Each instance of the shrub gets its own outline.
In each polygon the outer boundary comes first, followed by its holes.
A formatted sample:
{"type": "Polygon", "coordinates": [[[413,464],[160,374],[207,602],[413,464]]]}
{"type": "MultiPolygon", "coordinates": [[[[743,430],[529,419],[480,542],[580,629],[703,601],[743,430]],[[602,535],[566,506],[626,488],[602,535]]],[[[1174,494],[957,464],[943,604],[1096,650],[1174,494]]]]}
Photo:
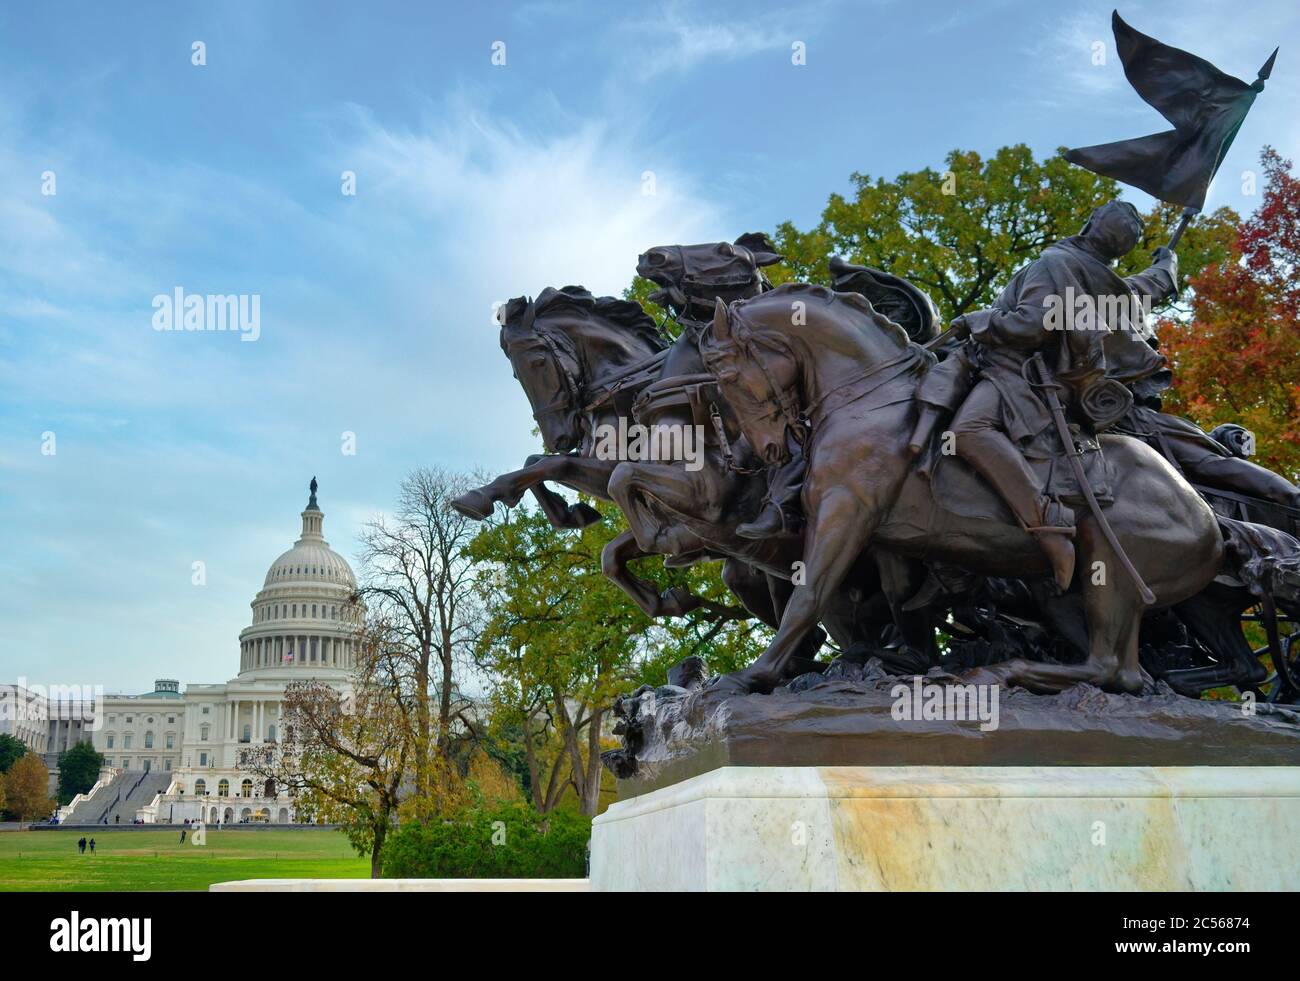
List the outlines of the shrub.
{"type": "Polygon", "coordinates": [[[542,816],[526,804],[516,803],[469,811],[424,826],[410,821],[395,831],[383,845],[382,873],[385,878],[578,878],[586,876],[587,848],[591,827],[591,818],[565,811],[555,811],[542,816]]]}

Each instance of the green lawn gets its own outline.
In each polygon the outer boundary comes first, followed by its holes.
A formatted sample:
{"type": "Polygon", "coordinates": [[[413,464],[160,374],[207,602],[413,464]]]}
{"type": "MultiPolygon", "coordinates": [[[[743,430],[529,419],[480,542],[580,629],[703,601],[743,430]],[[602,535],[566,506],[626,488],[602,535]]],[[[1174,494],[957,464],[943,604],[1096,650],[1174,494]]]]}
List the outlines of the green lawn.
{"type": "Polygon", "coordinates": [[[206,831],[205,845],[179,844],[179,830],[139,832],[106,830],[94,833],[97,853],[78,854],[76,843],[86,832],[71,830],[62,831],[23,831],[0,833],[0,891],[85,891],[204,890],[214,882],[254,878],[360,878],[369,876],[369,860],[358,857],[340,831],[206,831]]]}

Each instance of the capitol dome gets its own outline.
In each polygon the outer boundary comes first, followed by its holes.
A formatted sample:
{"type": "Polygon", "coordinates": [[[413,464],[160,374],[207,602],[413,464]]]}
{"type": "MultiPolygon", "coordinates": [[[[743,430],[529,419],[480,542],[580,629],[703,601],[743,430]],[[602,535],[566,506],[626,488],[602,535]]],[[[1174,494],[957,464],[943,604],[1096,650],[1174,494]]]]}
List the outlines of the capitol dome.
{"type": "Polygon", "coordinates": [[[317,481],[312,478],[308,504],[301,514],[302,524],[301,537],[269,566],[262,589],[252,601],[253,623],[241,632],[241,678],[264,679],[340,678],[346,676],[353,663],[353,648],[364,610],[356,599],[356,579],[348,561],[330,548],[322,533],[324,515],[317,504],[317,481]]]}

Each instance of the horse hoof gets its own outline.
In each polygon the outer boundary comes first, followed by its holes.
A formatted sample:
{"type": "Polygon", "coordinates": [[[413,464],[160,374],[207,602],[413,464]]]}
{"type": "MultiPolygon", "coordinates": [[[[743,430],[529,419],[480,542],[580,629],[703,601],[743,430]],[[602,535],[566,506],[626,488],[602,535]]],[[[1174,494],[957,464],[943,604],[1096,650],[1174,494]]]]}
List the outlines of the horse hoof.
{"type": "Polygon", "coordinates": [[[726,694],[751,694],[754,690],[748,681],[741,677],[742,671],[729,674],[720,675],[708,686],[708,690],[726,694]]]}
{"type": "Polygon", "coordinates": [[[709,690],[730,694],[769,694],[779,683],[779,679],[770,678],[766,673],[755,673],[751,667],[719,676],[708,686],[709,690]]]}
{"type": "Polygon", "coordinates": [[[467,492],[455,498],[450,502],[452,506],[458,513],[475,520],[484,520],[492,514],[494,506],[492,498],[481,490],[476,489],[467,492]]]}
{"type": "Polygon", "coordinates": [[[602,520],[600,512],[595,508],[583,502],[579,502],[568,508],[568,513],[572,523],[572,527],[580,529],[585,528],[602,520]]]}
{"type": "Polygon", "coordinates": [[[661,616],[681,617],[703,605],[703,600],[695,596],[688,590],[682,587],[672,587],[661,594],[661,616]]]}

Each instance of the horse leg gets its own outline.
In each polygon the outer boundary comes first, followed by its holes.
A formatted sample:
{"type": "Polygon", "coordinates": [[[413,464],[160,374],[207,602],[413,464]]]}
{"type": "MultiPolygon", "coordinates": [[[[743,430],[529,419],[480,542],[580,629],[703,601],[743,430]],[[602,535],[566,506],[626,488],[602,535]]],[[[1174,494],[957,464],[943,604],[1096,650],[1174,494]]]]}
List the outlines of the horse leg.
{"type": "Polygon", "coordinates": [[[603,549],[601,559],[603,573],[626,593],[648,617],[680,616],[706,605],[706,601],[679,587],[674,587],[661,593],[652,583],[633,574],[628,566],[630,562],[653,555],[642,550],[630,530],[623,532],[610,541],[603,549]]]}
{"type": "Polygon", "coordinates": [[[553,528],[579,530],[599,521],[601,517],[600,512],[584,502],[579,501],[571,504],[560,495],[541,482],[532,486],[530,490],[539,506],[540,510],[545,514],[553,528]]]}
{"type": "MultiPolygon", "coordinates": [[[[544,481],[550,480],[603,500],[609,500],[608,483],[616,462],[572,455],[541,455],[529,457],[524,468],[499,476],[484,486],[472,489],[454,499],[451,505],[460,513],[477,520],[483,520],[490,516],[496,503],[501,502],[510,507],[515,506],[527,490],[544,481]]],[[[581,508],[595,512],[586,505],[575,505],[572,512],[565,503],[567,520],[592,522],[591,515],[581,508]]],[[[555,502],[542,502],[544,510],[555,502]]],[[[583,526],[567,524],[563,527],[583,526]]]]}
{"type": "MultiPolygon", "coordinates": [[[[1108,690],[1137,694],[1142,691],[1144,677],[1138,658],[1138,643],[1141,620],[1145,608],[1133,584],[1125,578],[1084,574],[1079,577],[1088,634],[1088,656],[1082,663],[1065,665],[1037,662],[1019,658],[969,671],[962,676],[966,682],[1018,685],[1039,693],[1055,693],[1079,683],[1089,683],[1108,690]]],[[[1080,524],[1080,569],[1096,569],[1100,560],[1104,569],[1119,572],[1120,564],[1093,521],[1080,524]]]]}
{"type": "Polygon", "coordinates": [[[887,552],[878,551],[875,558],[880,578],[881,590],[889,606],[889,610],[905,644],[923,657],[927,666],[939,663],[939,652],[933,624],[933,614],[928,606],[909,611],[904,609],[905,603],[921,589],[929,572],[923,563],[887,552]]]}
{"type": "Polygon", "coordinates": [[[770,585],[770,577],[737,559],[729,558],[723,562],[721,573],[722,581],[728,588],[757,619],[774,630],[779,627],[779,613],[774,603],[770,585]]]}
{"type": "Polygon", "coordinates": [[[761,656],[749,667],[722,677],[715,687],[740,692],[768,692],[783,680],[790,659],[798,654],[801,642],[816,627],[821,612],[852,568],[879,521],[879,510],[867,511],[854,493],[844,487],[834,487],[821,495],[815,510],[808,517],[805,547],[805,566],[802,584],[795,586],[783,613],[776,636],[761,656]]]}

